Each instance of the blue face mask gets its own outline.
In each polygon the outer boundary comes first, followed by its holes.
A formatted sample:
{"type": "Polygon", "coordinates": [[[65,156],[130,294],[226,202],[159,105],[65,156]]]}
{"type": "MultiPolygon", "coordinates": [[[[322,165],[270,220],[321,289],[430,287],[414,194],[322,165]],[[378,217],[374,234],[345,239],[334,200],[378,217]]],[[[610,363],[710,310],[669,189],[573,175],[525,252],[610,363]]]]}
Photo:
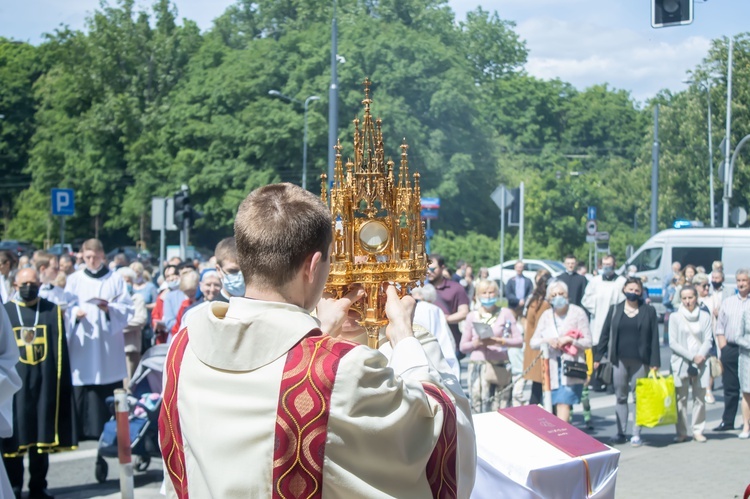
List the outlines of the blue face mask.
{"type": "Polygon", "coordinates": [[[235,274],[226,274],[222,280],[223,287],[229,295],[237,297],[242,297],[245,293],[245,284],[243,275],[241,271],[235,274]]]}
{"type": "Polygon", "coordinates": [[[132,295],[133,293],[133,285],[131,284],[126,284],[126,287],[129,295],[132,295]]]}
{"type": "Polygon", "coordinates": [[[497,300],[496,296],[491,298],[480,298],[480,303],[483,307],[488,308],[494,307],[497,301],[497,300]]]}
{"type": "Polygon", "coordinates": [[[551,301],[551,304],[554,309],[558,310],[563,308],[568,305],[568,300],[566,297],[558,295],[559,296],[555,296],[551,301]]]}

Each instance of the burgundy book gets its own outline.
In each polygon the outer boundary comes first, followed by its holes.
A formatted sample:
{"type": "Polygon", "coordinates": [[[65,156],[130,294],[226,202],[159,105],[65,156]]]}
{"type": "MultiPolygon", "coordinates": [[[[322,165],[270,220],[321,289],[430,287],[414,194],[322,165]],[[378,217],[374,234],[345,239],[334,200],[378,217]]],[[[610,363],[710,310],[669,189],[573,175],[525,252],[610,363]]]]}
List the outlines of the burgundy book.
{"type": "Polygon", "coordinates": [[[536,405],[528,405],[497,410],[499,413],[572,457],[577,457],[610,450],[607,446],[587,434],[536,405]]]}

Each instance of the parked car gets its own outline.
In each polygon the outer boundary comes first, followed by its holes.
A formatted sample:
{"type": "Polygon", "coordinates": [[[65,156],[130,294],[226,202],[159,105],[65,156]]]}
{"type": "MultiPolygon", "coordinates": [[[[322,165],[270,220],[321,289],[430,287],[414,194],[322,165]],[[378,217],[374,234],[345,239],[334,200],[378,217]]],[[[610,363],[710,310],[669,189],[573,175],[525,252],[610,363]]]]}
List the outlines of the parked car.
{"type": "Polygon", "coordinates": [[[137,261],[144,262],[151,262],[152,256],[149,251],[140,249],[140,248],[133,246],[125,246],[121,247],[117,247],[108,252],[106,255],[107,261],[112,261],[116,254],[124,254],[126,257],[129,263],[137,261]]]}
{"type": "Polygon", "coordinates": [[[15,252],[18,257],[25,255],[23,254],[30,256],[37,248],[32,244],[27,242],[16,240],[4,240],[0,242],[0,250],[7,250],[15,252]]]}
{"type": "Polygon", "coordinates": [[[51,246],[47,251],[50,254],[59,256],[65,254],[74,255],[75,253],[72,245],[68,244],[62,244],[58,243],[51,246]]]}
{"type": "MultiPolygon", "coordinates": [[[[553,276],[557,276],[566,270],[562,262],[550,260],[523,259],[524,265],[523,275],[531,279],[532,283],[535,282],[536,273],[543,268],[550,272],[553,276]]],[[[502,281],[505,285],[515,274],[514,267],[518,259],[505,261],[502,265],[497,265],[489,268],[489,278],[495,280],[499,283],[501,280],[501,268],[502,270],[502,281]]]]}

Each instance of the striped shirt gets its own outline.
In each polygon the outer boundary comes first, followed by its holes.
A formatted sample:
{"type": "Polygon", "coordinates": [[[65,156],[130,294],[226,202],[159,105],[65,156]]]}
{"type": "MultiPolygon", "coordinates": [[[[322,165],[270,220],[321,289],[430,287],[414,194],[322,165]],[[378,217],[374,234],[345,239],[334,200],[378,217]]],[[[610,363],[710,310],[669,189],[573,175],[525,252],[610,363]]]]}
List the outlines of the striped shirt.
{"type": "Polygon", "coordinates": [[[742,299],[740,295],[736,294],[725,299],[721,302],[721,306],[717,323],[716,332],[717,336],[723,335],[728,343],[735,343],[737,338],[742,334],[741,330],[743,314],[745,311],[750,310],[750,299],[746,298],[742,299]]]}

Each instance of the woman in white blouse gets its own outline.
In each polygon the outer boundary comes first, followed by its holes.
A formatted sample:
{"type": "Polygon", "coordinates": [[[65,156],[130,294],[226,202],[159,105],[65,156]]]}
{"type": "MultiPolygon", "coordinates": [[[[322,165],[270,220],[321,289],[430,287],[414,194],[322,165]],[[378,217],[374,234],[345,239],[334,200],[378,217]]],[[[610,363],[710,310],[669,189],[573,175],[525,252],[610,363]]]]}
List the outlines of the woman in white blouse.
{"type": "Polygon", "coordinates": [[[552,307],[541,315],[534,334],[530,341],[531,348],[538,350],[544,342],[550,345],[549,369],[550,375],[550,387],[552,391],[552,403],[556,408],[556,415],[565,422],[569,421],[572,405],[580,403],[585,377],[585,372],[583,378],[565,375],[563,367],[566,361],[586,364],[585,349],[592,347],[592,339],[587,315],[581,307],[569,303],[567,285],[560,281],[553,281],[548,286],[546,296],[552,307]]]}
{"type": "Polygon", "coordinates": [[[672,351],[671,364],[676,392],[678,414],[676,443],[688,440],[687,426],[688,389],[691,388],[693,397],[692,424],[693,439],[697,442],[705,442],[706,438],[703,434],[705,423],[705,395],[709,380],[709,371],[706,367],[706,359],[712,345],[711,313],[698,306],[698,293],[693,285],[685,285],[680,292],[681,305],[677,311],[669,316],[669,344],[672,351]]]}

